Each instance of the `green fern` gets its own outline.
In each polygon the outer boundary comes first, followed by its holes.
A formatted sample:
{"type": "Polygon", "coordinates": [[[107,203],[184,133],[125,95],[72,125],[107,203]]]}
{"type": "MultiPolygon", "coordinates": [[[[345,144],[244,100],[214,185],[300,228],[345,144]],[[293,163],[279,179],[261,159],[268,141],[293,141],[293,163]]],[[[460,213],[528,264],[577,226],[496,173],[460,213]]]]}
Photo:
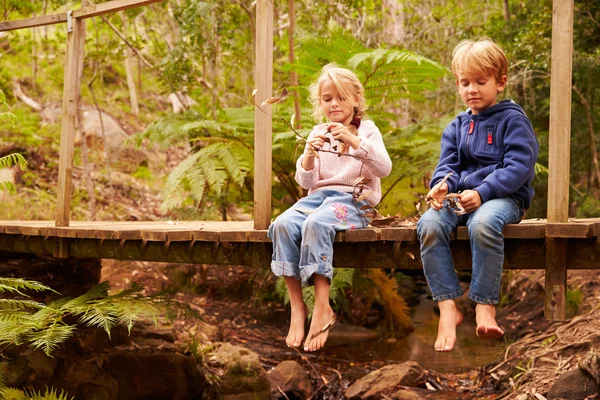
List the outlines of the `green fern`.
{"type": "MultiPolygon", "coordinates": [[[[107,281],[93,287],[86,293],[73,299],[63,298],[46,305],[29,300],[13,300],[3,299],[0,303],[0,345],[18,345],[25,344],[31,347],[42,350],[49,356],[76,331],[77,326],[63,322],[70,316],[78,318],[78,322],[85,325],[99,327],[105,330],[110,338],[111,329],[120,324],[126,325],[130,332],[134,322],[141,320],[152,320],[156,325],[159,316],[164,316],[169,320],[181,316],[200,318],[199,314],[188,305],[175,302],[162,293],[148,296],[142,294],[143,287],[133,283],[130,288],[114,295],[107,295],[110,287],[107,281]]],[[[0,278],[1,285],[0,290],[21,294],[25,290],[51,290],[40,283],[12,278],[0,278]]]]}
{"type": "Polygon", "coordinates": [[[2,388],[0,391],[0,398],[3,400],[69,400],[73,400],[74,397],[69,398],[67,393],[61,390],[59,394],[56,389],[47,389],[42,395],[41,391],[36,392],[35,390],[21,390],[13,388],[2,388]]]}

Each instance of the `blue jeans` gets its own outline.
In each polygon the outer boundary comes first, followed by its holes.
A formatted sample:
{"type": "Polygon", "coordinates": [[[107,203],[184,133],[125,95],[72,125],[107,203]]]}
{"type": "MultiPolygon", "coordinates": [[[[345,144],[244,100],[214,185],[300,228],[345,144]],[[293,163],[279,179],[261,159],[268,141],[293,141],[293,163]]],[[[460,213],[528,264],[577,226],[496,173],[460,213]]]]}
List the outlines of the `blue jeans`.
{"type": "Polygon", "coordinates": [[[463,294],[452,260],[452,255],[450,249],[450,236],[457,226],[466,225],[469,233],[472,258],[472,275],[469,293],[469,298],[479,304],[498,304],[501,279],[504,258],[504,244],[503,229],[506,224],[517,223],[521,220],[524,210],[517,200],[511,196],[505,198],[493,199],[484,203],[473,213],[458,216],[447,206],[438,211],[431,208],[422,216],[417,225],[417,232],[420,242],[421,256],[426,279],[433,296],[434,302],[457,298],[463,294]]]}
{"type": "Polygon", "coordinates": [[[352,194],[331,190],[321,190],[301,199],[293,206],[277,217],[268,229],[268,237],[273,241],[273,253],[271,265],[271,269],[276,276],[290,276],[302,281],[303,287],[312,285],[312,275],[316,273],[326,277],[331,281],[333,274],[332,260],[334,239],[337,231],[361,228],[368,226],[368,220],[362,216],[363,212],[358,209],[367,202],[362,202],[356,205],[352,202],[352,194]]]}

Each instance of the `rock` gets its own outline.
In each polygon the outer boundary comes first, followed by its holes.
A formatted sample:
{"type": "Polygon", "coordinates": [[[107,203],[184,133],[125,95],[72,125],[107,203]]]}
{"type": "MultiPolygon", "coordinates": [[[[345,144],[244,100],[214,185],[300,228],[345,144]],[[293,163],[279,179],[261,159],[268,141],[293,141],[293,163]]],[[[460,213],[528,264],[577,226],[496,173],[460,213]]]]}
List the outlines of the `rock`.
{"type": "Polygon", "coordinates": [[[57,361],[56,358],[50,357],[40,350],[28,349],[24,354],[24,356],[27,360],[30,368],[31,374],[29,381],[36,379],[41,379],[52,378],[57,365],[57,361]]]}
{"type": "Polygon", "coordinates": [[[262,368],[259,357],[256,353],[242,347],[232,345],[229,343],[221,343],[210,356],[211,363],[222,369],[223,373],[218,389],[222,399],[231,400],[240,400],[248,398],[254,400],[270,400],[270,384],[265,370],[262,368]]]}
{"type": "Polygon", "coordinates": [[[97,364],[83,361],[78,361],[66,367],[65,386],[64,388],[69,395],[88,400],[110,400],[119,398],[119,383],[107,373],[100,368],[97,364]]]}
{"type": "Polygon", "coordinates": [[[387,392],[400,385],[403,386],[416,387],[423,384],[425,380],[424,372],[421,366],[415,362],[410,361],[400,364],[389,365],[370,373],[357,381],[348,388],[345,393],[345,398],[353,400],[372,400],[381,399],[381,394],[387,392]]]}
{"type": "Polygon", "coordinates": [[[289,360],[281,363],[271,371],[269,372],[268,377],[271,387],[271,399],[284,399],[287,397],[288,400],[299,399],[297,400],[309,398],[312,394],[313,390],[309,375],[304,370],[297,362],[289,360]],[[285,396],[281,395],[281,391],[285,392],[285,396]]]}
{"type": "Polygon", "coordinates": [[[592,377],[584,370],[580,368],[576,368],[561,375],[549,391],[547,398],[549,400],[556,400],[560,399],[571,400],[582,400],[595,397],[595,395],[599,393],[599,389],[598,385],[592,377]]]}
{"type": "Polygon", "coordinates": [[[0,362],[0,375],[4,384],[9,387],[18,387],[27,383],[31,372],[30,370],[28,361],[20,354],[14,354],[4,361],[0,362]]]}
{"type": "Polygon", "coordinates": [[[327,346],[339,346],[351,343],[373,340],[377,338],[377,333],[364,327],[340,323],[338,321],[334,326],[329,333],[327,341],[327,346]]]}
{"type": "Polygon", "coordinates": [[[148,399],[159,400],[187,400],[200,398],[203,392],[205,379],[199,371],[194,358],[178,354],[165,353],[157,354],[148,354],[135,351],[122,351],[108,355],[108,361],[104,367],[119,384],[119,394],[113,399],[126,400],[148,399]]]}

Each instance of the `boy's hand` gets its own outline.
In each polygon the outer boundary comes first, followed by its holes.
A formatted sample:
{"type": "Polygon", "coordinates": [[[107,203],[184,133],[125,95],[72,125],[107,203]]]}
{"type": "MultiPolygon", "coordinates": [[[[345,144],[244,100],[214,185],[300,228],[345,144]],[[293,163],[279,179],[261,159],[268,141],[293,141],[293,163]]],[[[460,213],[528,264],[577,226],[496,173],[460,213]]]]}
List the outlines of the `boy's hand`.
{"type": "Polygon", "coordinates": [[[471,213],[478,209],[482,203],[481,198],[478,192],[474,190],[466,190],[457,195],[458,199],[459,198],[461,206],[464,208],[467,213],[471,213]]]}
{"type": "Polygon", "coordinates": [[[429,192],[426,197],[427,202],[429,203],[432,208],[436,210],[440,210],[443,206],[444,197],[448,192],[448,183],[441,181],[441,184],[436,184],[429,192]]]}
{"type": "Polygon", "coordinates": [[[360,138],[352,134],[343,124],[339,123],[332,122],[327,125],[327,129],[332,135],[333,139],[342,142],[356,150],[360,143],[360,138]]]}

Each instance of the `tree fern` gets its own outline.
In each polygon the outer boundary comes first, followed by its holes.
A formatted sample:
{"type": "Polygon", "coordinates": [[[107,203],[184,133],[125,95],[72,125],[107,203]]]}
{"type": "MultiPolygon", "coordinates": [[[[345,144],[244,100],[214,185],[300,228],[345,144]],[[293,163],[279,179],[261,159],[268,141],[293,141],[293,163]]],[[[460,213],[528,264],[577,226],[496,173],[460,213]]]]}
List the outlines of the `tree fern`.
{"type": "MultiPolygon", "coordinates": [[[[143,288],[135,283],[128,289],[114,295],[107,295],[110,287],[107,281],[93,287],[86,293],[73,299],[63,298],[46,305],[28,300],[10,300],[0,301],[0,345],[18,345],[22,344],[41,349],[49,356],[62,343],[74,334],[77,326],[64,323],[66,316],[77,317],[79,323],[104,329],[110,337],[111,330],[118,324],[125,324],[130,331],[135,321],[151,319],[156,324],[160,315],[171,319],[176,316],[181,316],[201,318],[189,305],[179,303],[161,294],[147,296],[141,294],[143,288]]],[[[36,282],[7,278],[2,278],[3,291],[21,291],[26,289],[39,290],[46,287],[36,282]]]]}
{"type": "Polygon", "coordinates": [[[61,390],[59,394],[56,389],[48,389],[42,394],[41,390],[37,392],[34,390],[23,390],[12,388],[2,388],[0,391],[0,399],[5,400],[74,400],[74,397],[69,398],[67,393],[61,390]]]}

